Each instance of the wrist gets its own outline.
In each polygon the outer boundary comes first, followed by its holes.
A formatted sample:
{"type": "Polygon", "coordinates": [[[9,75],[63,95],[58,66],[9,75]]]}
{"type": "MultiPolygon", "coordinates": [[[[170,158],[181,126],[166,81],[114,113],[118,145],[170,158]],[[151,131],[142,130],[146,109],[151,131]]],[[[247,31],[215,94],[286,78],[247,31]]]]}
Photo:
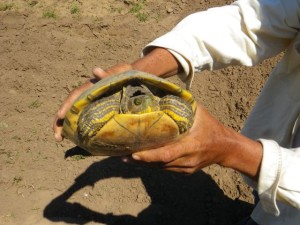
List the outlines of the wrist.
{"type": "Polygon", "coordinates": [[[223,159],[220,163],[220,165],[234,169],[250,177],[255,180],[259,180],[258,179],[262,158],[263,147],[261,143],[257,141],[252,140],[232,130],[228,129],[229,134],[226,139],[226,144],[224,145],[228,147],[224,151],[224,155],[223,159]]]}

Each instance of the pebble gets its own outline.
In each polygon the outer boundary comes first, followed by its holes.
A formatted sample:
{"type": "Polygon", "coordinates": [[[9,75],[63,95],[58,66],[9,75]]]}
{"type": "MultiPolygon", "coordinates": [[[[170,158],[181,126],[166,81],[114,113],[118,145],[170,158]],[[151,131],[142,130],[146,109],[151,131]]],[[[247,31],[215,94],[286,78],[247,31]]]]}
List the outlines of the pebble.
{"type": "Polygon", "coordinates": [[[169,7],[166,9],[167,13],[172,13],[174,11],[173,8],[169,7]]]}

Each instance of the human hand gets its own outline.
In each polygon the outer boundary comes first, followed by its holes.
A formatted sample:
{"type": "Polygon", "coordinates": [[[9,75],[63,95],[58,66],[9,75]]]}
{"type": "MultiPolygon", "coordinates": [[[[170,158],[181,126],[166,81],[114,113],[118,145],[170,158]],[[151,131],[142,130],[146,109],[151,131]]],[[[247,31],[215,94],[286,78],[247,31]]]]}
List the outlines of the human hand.
{"type": "Polygon", "coordinates": [[[262,154],[262,147],[259,143],[245,137],[231,129],[224,126],[220,123],[205,109],[200,105],[198,105],[193,126],[188,133],[177,140],[160,148],[142,151],[133,154],[132,157],[124,157],[122,161],[136,163],[144,163],[150,165],[158,166],[161,168],[172,171],[190,174],[212,164],[217,164],[235,169],[254,178],[257,176],[259,170],[262,154]]]}
{"type": "Polygon", "coordinates": [[[56,141],[62,141],[63,139],[62,133],[63,125],[63,121],[67,112],[78,97],[86,90],[92,86],[98,81],[108,76],[109,76],[127,71],[132,69],[132,66],[129,64],[118,64],[114,66],[109,68],[110,69],[102,70],[101,68],[97,68],[93,69],[93,72],[94,78],[89,79],[82,85],[78,87],[71,91],[60,107],[56,114],[54,119],[53,126],[54,136],[56,141]]]}
{"type": "Polygon", "coordinates": [[[142,151],[133,154],[132,158],[124,158],[124,162],[141,162],[152,165],[161,167],[167,170],[186,173],[192,173],[200,169],[213,163],[217,163],[222,160],[222,156],[219,150],[219,146],[215,146],[215,141],[220,136],[224,136],[226,129],[215,119],[199,104],[196,111],[194,123],[189,132],[173,142],[160,148],[142,151]]]}

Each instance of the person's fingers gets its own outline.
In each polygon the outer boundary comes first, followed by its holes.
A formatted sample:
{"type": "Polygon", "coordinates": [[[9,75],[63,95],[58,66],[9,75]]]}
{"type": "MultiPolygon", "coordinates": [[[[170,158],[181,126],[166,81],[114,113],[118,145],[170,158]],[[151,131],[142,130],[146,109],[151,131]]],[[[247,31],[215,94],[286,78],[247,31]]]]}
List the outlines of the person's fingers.
{"type": "Polygon", "coordinates": [[[63,140],[62,132],[63,122],[64,119],[66,114],[71,107],[74,101],[78,98],[80,94],[93,85],[96,81],[95,79],[89,79],[86,83],[70,92],[69,96],[68,96],[59,109],[55,116],[53,124],[54,137],[57,142],[58,140],[58,142],[63,140]]]}
{"type": "Polygon", "coordinates": [[[159,148],[148,150],[137,152],[132,155],[132,158],[139,161],[143,161],[148,163],[157,162],[165,164],[170,162],[178,158],[180,158],[189,153],[185,150],[187,149],[182,149],[182,146],[186,146],[180,141],[176,141],[165,146],[159,148]]]}
{"type": "Polygon", "coordinates": [[[161,163],[155,162],[146,162],[138,160],[136,160],[129,156],[124,156],[126,157],[122,157],[122,161],[126,163],[141,166],[145,166],[149,167],[162,169],[170,171],[183,173],[187,174],[191,174],[197,171],[198,169],[199,168],[197,163],[193,163],[192,160],[186,159],[186,157],[182,157],[173,161],[169,163],[165,163],[159,162],[161,163]]]}
{"type": "Polygon", "coordinates": [[[156,162],[152,163],[149,163],[138,160],[133,159],[131,156],[123,156],[122,159],[123,162],[129,164],[140,166],[146,166],[156,168],[162,168],[164,164],[156,162]]]}
{"type": "Polygon", "coordinates": [[[61,119],[56,115],[54,120],[53,127],[55,141],[59,142],[63,140],[62,131],[63,123],[63,119],[61,119]]]}
{"type": "Polygon", "coordinates": [[[130,156],[122,156],[122,161],[126,163],[133,164],[135,164],[136,161],[130,156]]]}
{"type": "Polygon", "coordinates": [[[102,79],[108,76],[107,72],[102,69],[98,67],[97,67],[93,69],[92,72],[95,77],[99,79],[102,79]]]}
{"type": "Polygon", "coordinates": [[[199,163],[202,161],[199,162],[199,159],[193,154],[189,154],[191,155],[186,155],[176,159],[170,162],[164,164],[164,168],[195,168],[199,167],[199,163]]]}
{"type": "Polygon", "coordinates": [[[163,167],[164,170],[166,170],[179,173],[186,174],[193,174],[196,170],[194,168],[178,167],[163,167]]]}
{"type": "Polygon", "coordinates": [[[123,63],[125,64],[118,64],[106,70],[104,70],[98,67],[93,69],[93,73],[95,77],[94,79],[89,79],[86,83],[79,87],[71,91],[70,93],[59,109],[55,116],[54,120],[53,125],[54,136],[56,141],[62,141],[63,139],[62,133],[63,121],[67,112],[75,101],[84,91],[90,87],[95,83],[100,80],[108,76],[115,74],[121,73],[133,69],[131,65],[127,64],[123,63]]]}

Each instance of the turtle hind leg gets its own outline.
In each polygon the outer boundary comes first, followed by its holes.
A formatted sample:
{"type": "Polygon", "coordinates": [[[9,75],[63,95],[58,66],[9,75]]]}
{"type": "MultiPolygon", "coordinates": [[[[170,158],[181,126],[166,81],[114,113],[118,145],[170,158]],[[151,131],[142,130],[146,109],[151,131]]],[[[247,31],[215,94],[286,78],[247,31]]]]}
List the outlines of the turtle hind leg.
{"type": "Polygon", "coordinates": [[[180,134],[181,133],[183,133],[190,129],[193,123],[194,114],[191,105],[189,104],[181,98],[177,96],[171,95],[167,95],[162,98],[161,99],[159,103],[161,110],[162,111],[169,116],[175,121],[178,126],[180,134]]]}

